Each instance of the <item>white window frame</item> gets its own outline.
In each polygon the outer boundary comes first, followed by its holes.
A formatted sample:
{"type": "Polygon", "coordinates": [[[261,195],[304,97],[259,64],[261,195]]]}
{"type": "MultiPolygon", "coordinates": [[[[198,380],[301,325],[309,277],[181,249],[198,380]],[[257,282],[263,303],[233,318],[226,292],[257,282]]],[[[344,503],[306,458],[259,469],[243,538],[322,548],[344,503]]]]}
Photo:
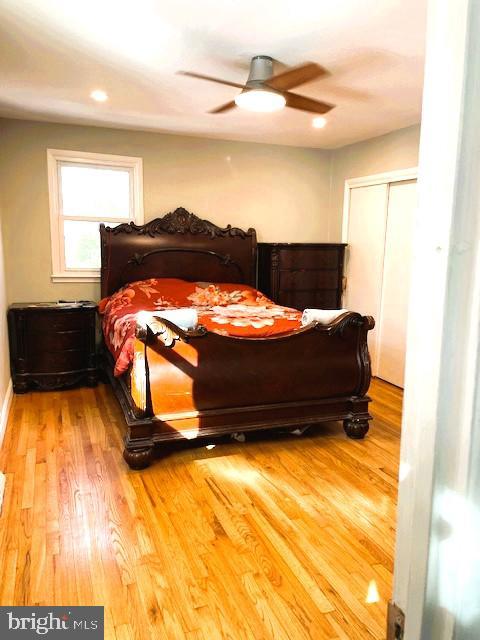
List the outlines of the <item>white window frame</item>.
{"type": "MultiPolygon", "coordinates": [[[[63,162],[76,163],[83,165],[89,165],[130,169],[132,177],[132,185],[130,214],[128,219],[102,217],[102,221],[114,223],[131,221],[137,224],[144,224],[143,197],[143,167],[142,158],[98,153],[52,149],[47,149],[48,182],[50,207],[50,221],[52,264],[51,282],[98,282],[100,278],[100,269],[78,269],[66,268],[65,263],[63,224],[64,219],[62,211],[60,196],[61,183],[59,177],[59,168],[63,162]]],[[[68,217],[68,219],[86,220],[92,218],[68,217]]]]}

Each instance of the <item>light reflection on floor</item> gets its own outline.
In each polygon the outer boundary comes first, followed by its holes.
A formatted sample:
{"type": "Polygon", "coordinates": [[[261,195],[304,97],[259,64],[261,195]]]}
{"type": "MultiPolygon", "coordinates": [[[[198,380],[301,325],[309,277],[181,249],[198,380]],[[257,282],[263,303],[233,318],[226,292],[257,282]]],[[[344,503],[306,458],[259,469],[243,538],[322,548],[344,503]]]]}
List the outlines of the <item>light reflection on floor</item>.
{"type": "Polygon", "coordinates": [[[379,602],[380,598],[376,581],[374,580],[370,580],[367,591],[367,593],[365,601],[367,604],[371,604],[379,602]]]}

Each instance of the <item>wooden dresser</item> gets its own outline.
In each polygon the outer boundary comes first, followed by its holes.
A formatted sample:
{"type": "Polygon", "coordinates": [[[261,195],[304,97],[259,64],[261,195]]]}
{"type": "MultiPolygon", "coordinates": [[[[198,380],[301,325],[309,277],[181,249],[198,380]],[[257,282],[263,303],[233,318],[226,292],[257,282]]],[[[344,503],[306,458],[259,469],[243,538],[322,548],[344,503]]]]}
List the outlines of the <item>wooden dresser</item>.
{"type": "Polygon", "coordinates": [[[67,387],[83,382],[93,387],[97,381],[95,332],[96,322],[96,304],[92,302],[80,303],[19,303],[11,305],[8,312],[8,319],[11,373],[14,391],[22,394],[32,387],[47,390],[67,387]]]}
{"type": "Polygon", "coordinates": [[[258,288],[278,304],[299,309],[312,308],[334,309],[342,306],[342,287],[345,244],[305,243],[258,243],[258,288]]]}

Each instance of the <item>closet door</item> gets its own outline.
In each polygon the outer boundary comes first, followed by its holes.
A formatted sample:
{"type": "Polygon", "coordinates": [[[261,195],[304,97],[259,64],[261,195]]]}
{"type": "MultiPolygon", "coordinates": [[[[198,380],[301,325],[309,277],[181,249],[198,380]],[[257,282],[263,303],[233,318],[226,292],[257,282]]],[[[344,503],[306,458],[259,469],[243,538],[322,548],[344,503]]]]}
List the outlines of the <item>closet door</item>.
{"type": "Polygon", "coordinates": [[[381,301],[388,195],[388,184],[378,184],[376,185],[353,188],[350,192],[350,202],[348,222],[348,241],[346,264],[346,272],[347,284],[344,299],[344,306],[350,310],[359,312],[364,315],[370,315],[375,318],[377,325],[368,335],[368,342],[372,363],[372,374],[377,376],[377,342],[378,322],[381,310],[381,301]]]}
{"type": "Polygon", "coordinates": [[[381,306],[378,331],[378,359],[376,375],[381,378],[403,388],[405,362],[407,317],[410,280],[411,256],[414,214],[417,206],[417,181],[405,181],[389,184],[387,224],[386,229],[381,306]]]}

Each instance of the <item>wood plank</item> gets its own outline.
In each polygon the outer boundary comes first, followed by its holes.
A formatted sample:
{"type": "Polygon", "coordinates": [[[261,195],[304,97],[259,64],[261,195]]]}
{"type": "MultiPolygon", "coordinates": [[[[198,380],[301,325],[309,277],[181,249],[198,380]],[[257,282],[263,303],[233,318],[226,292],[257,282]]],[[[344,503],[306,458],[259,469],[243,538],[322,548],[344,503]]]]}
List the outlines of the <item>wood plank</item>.
{"type": "Polygon", "coordinates": [[[109,386],[15,396],[0,459],[7,474],[7,489],[0,522],[0,605],[38,604],[104,605],[106,637],[114,640],[149,639],[223,640],[363,640],[384,638],[386,603],[391,594],[402,391],[380,380],[374,380],[371,387],[373,424],[365,441],[348,441],[338,422],[311,428],[303,437],[276,434],[248,435],[246,443],[226,442],[209,449],[189,443],[140,473],[128,470],[121,456],[121,416],[109,386]]]}

